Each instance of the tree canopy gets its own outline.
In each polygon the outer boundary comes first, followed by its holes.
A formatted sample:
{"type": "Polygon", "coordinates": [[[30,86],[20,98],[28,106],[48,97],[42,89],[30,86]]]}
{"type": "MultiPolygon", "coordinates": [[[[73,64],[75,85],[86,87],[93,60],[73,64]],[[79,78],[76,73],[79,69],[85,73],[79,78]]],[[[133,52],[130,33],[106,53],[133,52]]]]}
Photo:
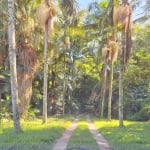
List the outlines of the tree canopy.
{"type": "MultiPolygon", "coordinates": [[[[88,10],[79,10],[79,6],[75,0],[63,0],[52,3],[56,10],[56,15],[54,19],[54,30],[52,34],[48,39],[48,50],[47,54],[48,58],[48,75],[47,108],[48,115],[62,113],[62,105],[65,104],[65,113],[89,112],[99,116],[100,112],[100,94],[103,78],[102,79],[103,59],[101,54],[102,48],[108,39],[116,32],[112,24],[112,1],[106,1],[106,0],[96,3],[91,3],[88,10]]],[[[35,1],[29,0],[15,0],[15,17],[17,66],[20,103],[20,113],[27,118],[34,117],[37,115],[42,115],[43,87],[43,67],[44,59],[43,52],[44,42],[43,30],[40,26],[37,17],[36,12],[42,1],[40,0],[35,1]]],[[[150,70],[150,55],[149,51],[150,35],[149,13],[147,13],[135,20],[135,22],[131,30],[132,32],[132,45],[131,54],[124,76],[123,87],[124,85],[124,119],[145,120],[149,120],[150,112],[150,70]]],[[[0,3],[0,72],[0,86],[2,90],[0,92],[0,118],[11,118],[11,103],[10,84],[7,79],[9,78],[8,44],[7,29],[7,0],[1,0],[0,3]]],[[[118,60],[114,63],[112,97],[112,118],[118,118],[118,101],[119,93],[118,89],[119,67],[120,54],[118,60]]],[[[107,109],[109,87],[106,82],[106,97],[104,103],[104,117],[107,117],[108,110],[107,109]]],[[[132,1],[131,4],[132,8],[138,9],[139,4],[132,1]]],[[[149,12],[149,1],[146,1],[147,5],[145,5],[144,9],[149,12]]],[[[119,47],[121,47],[119,33],[116,38],[119,43],[119,47]]]]}

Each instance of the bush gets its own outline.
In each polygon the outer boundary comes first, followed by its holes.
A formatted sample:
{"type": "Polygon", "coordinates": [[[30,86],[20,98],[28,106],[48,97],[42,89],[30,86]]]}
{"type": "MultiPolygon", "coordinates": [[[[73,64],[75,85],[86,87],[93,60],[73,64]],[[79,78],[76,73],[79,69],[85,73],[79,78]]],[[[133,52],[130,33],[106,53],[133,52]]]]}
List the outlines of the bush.
{"type": "Polygon", "coordinates": [[[139,112],[135,113],[136,114],[131,117],[132,120],[142,121],[146,121],[150,120],[150,97],[149,95],[145,102],[143,102],[141,109],[139,112]]]}

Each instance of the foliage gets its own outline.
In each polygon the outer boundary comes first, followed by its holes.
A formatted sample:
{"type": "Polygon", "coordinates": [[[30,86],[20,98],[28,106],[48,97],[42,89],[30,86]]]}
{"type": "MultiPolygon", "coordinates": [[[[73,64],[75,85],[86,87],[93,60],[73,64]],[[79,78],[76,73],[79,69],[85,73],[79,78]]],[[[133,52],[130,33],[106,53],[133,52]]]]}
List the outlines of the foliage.
{"type": "MultiPolygon", "coordinates": [[[[111,13],[111,5],[108,3],[113,1],[104,0],[99,3],[93,3],[89,6],[89,10],[77,12],[78,6],[75,0],[64,0],[57,3],[56,9],[59,10],[56,21],[55,33],[48,43],[49,50],[48,51],[49,68],[48,79],[48,108],[50,108],[51,95],[55,95],[56,103],[62,102],[64,76],[66,76],[67,91],[64,96],[66,104],[66,112],[70,113],[70,108],[74,104],[81,107],[79,108],[84,111],[85,105],[88,101],[92,90],[95,84],[98,83],[101,78],[99,73],[102,67],[101,49],[103,46],[105,41],[114,31],[112,27],[111,13]],[[64,40],[66,36],[70,38],[71,48],[66,52],[64,48],[64,40]],[[66,69],[63,68],[66,63],[66,69]],[[66,61],[63,60],[66,56],[66,61]]],[[[142,120],[147,118],[148,114],[149,116],[148,88],[150,72],[149,73],[150,63],[149,45],[150,41],[150,25],[142,26],[136,25],[133,29],[132,58],[131,58],[126,72],[124,76],[124,104],[125,116],[126,118],[142,120]]],[[[33,93],[28,116],[41,115],[42,108],[43,66],[43,34],[36,19],[35,13],[42,0],[33,1],[29,0],[16,0],[15,6],[16,16],[16,30],[17,46],[21,44],[26,38],[36,51],[40,64],[39,70],[33,83],[33,93]]],[[[0,70],[7,73],[5,64],[8,64],[7,53],[7,46],[8,46],[6,33],[7,33],[7,0],[1,0],[0,3],[0,64],[5,66],[0,70]]],[[[2,103],[0,111],[3,116],[10,116],[11,114],[10,92],[7,90],[2,93],[2,103]]],[[[118,63],[114,69],[113,110],[116,110],[112,117],[117,117],[118,101],[118,63]]],[[[18,71],[22,67],[22,63],[19,64],[18,71]]],[[[24,69],[33,67],[27,65],[24,69]]],[[[9,84],[5,88],[10,89],[9,84]]],[[[115,0],[116,4],[119,0],[115,0]]],[[[107,111],[107,108],[103,109],[107,111]]]]}
{"type": "Polygon", "coordinates": [[[80,111],[82,112],[86,111],[86,107],[85,106],[88,102],[91,92],[92,94],[92,89],[96,83],[98,81],[91,78],[91,77],[87,75],[82,75],[84,76],[81,76],[80,80],[78,80],[77,84],[76,82],[76,87],[74,91],[73,90],[73,95],[74,97],[77,101],[80,106],[80,111]]]}
{"type": "Polygon", "coordinates": [[[150,93],[148,90],[148,95],[146,95],[146,99],[145,97],[144,101],[142,101],[140,105],[141,105],[139,110],[132,116],[131,117],[130,119],[135,120],[143,121],[148,120],[150,120],[150,93]]]}
{"type": "Polygon", "coordinates": [[[149,120],[149,101],[148,103],[149,96],[148,91],[149,85],[150,79],[149,81],[150,73],[148,69],[149,67],[150,69],[150,63],[149,44],[149,35],[150,37],[149,30],[149,26],[145,26],[144,28],[138,27],[137,26],[134,30],[134,36],[136,37],[133,41],[133,51],[132,58],[129,63],[129,65],[126,72],[124,81],[125,91],[125,101],[124,105],[125,111],[125,115],[128,119],[141,120],[149,120]]]}

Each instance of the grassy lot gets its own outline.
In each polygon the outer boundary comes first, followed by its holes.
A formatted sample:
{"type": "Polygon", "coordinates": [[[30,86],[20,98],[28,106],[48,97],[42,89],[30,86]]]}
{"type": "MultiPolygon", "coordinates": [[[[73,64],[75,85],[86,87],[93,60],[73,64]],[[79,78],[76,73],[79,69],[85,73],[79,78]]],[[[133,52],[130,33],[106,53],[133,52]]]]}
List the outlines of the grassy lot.
{"type": "MultiPolygon", "coordinates": [[[[6,122],[0,123],[0,150],[52,150],[52,146],[55,140],[60,137],[63,131],[70,125],[72,120],[73,120],[73,117],[69,117],[67,118],[49,118],[48,121],[47,125],[41,124],[41,120],[37,119],[32,121],[23,121],[21,122],[22,128],[24,132],[19,134],[15,134],[13,130],[13,123],[11,122],[6,122]]],[[[123,128],[119,128],[118,125],[118,121],[114,120],[110,121],[104,120],[93,119],[93,121],[95,125],[99,131],[108,141],[115,149],[116,150],[150,150],[150,122],[133,122],[125,121],[125,127],[123,128]]],[[[89,132],[87,123],[83,117],[82,117],[78,124],[77,128],[73,134],[69,142],[68,147],[72,147],[81,146],[86,147],[90,150],[98,150],[98,148],[95,141],[92,137],[91,133],[89,132]]]]}
{"type": "Polygon", "coordinates": [[[82,120],[80,121],[79,121],[78,125],[73,134],[69,142],[67,147],[70,148],[75,147],[79,147],[88,148],[88,150],[99,150],[95,140],[93,138],[91,134],[88,129],[88,125],[87,122],[86,122],[82,120]]]}
{"type": "Polygon", "coordinates": [[[125,127],[123,128],[119,128],[118,125],[118,121],[114,120],[110,121],[102,120],[92,120],[99,131],[108,141],[115,149],[116,150],[150,150],[150,121],[148,122],[133,122],[125,121],[125,127]]]}
{"type": "Polygon", "coordinates": [[[61,136],[62,132],[69,126],[73,118],[62,119],[58,118],[49,118],[48,121],[47,125],[42,124],[41,120],[35,119],[37,120],[31,121],[21,121],[22,128],[24,132],[19,134],[15,134],[13,130],[13,123],[11,122],[0,123],[0,150],[50,150],[52,149],[52,145],[57,138],[61,136]]]}

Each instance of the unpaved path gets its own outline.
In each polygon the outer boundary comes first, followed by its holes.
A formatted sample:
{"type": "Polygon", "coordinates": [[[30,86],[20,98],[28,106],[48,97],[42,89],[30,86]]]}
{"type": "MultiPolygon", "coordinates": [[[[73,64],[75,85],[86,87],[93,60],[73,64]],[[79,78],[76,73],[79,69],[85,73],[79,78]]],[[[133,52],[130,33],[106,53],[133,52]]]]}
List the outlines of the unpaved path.
{"type": "Polygon", "coordinates": [[[95,139],[97,144],[99,148],[99,150],[113,150],[113,149],[104,138],[98,131],[94,125],[91,121],[89,116],[87,116],[87,120],[89,127],[89,129],[91,133],[92,134],[94,139],[95,139]]]}
{"type": "Polygon", "coordinates": [[[56,141],[56,143],[54,143],[53,150],[66,150],[67,149],[67,145],[69,140],[72,135],[73,131],[76,129],[78,121],[79,121],[79,117],[77,117],[73,122],[69,128],[67,129],[66,130],[63,134],[61,138],[56,141]]]}
{"type": "MultiPolygon", "coordinates": [[[[77,117],[73,122],[69,128],[67,129],[66,130],[63,134],[61,138],[56,141],[56,143],[54,143],[53,148],[53,150],[67,150],[67,145],[71,136],[72,136],[72,134],[76,128],[77,126],[78,120],[79,122],[79,117],[77,117]]],[[[113,149],[104,138],[98,131],[95,127],[93,123],[91,121],[89,116],[87,116],[87,120],[89,129],[91,133],[92,134],[94,139],[95,139],[97,144],[99,148],[99,150],[113,150],[113,149]]]]}

